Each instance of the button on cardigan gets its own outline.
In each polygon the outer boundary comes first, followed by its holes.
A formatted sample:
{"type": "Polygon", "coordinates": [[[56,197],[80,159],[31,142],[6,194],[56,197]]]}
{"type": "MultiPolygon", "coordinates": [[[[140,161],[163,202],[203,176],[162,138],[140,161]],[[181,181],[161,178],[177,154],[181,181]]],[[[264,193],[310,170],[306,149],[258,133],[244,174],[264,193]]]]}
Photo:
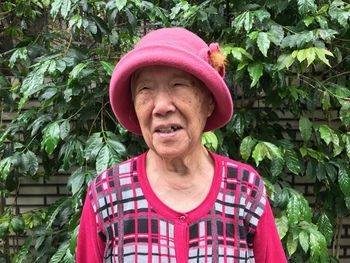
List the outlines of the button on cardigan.
{"type": "Polygon", "coordinates": [[[253,168],[245,164],[231,160],[213,153],[209,153],[215,162],[215,170],[210,191],[204,201],[196,208],[186,213],[180,213],[171,209],[159,200],[151,188],[146,175],[145,162],[146,153],[112,167],[99,175],[91,182],[85,202],[80,224],[77,249],[77,263],[120,262],[162,262],[192,263],[196,262],[271,263],[282,263],[287,262],[277,231],[262,179],[253,168]]]}

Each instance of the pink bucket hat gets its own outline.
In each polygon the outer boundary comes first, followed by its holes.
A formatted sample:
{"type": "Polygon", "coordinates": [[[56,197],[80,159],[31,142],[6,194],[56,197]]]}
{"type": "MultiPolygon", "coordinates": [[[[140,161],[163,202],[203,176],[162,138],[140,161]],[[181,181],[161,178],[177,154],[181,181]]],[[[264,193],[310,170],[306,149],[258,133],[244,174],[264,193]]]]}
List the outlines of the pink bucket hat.
{"type": "Polygon", "coordinates": [[[233,105],[231,95],[223,79],[225,71],[223,62],[218,68],[212,60],[212,54],[219,51],[219,45],[215,43],[208,46],[202,39],[193,33],[183,28],[164,28],[150,32],[143,37],[135,47],[135,48],[122,57],[114,69],[110,83],[110,101],[112,109],[118,120],[125,128],[134,133],[141,134],[141,130],[139,124],[133,105],[130,87],[130,76],[138,69],[147,66],[158,65],[170,66],[182,70],[191,74],[203,82],[213,95],[215,99],[215,108],[212,114],[208,119],[204,131],[208,131],[222,127],[231,119],[233,112],[233,105]]]}

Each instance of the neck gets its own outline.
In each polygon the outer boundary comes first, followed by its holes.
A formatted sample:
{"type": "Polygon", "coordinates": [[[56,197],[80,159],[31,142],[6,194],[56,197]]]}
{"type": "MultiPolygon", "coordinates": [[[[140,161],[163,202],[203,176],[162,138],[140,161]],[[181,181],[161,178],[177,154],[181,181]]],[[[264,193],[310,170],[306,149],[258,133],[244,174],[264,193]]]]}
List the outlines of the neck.
{"type": "Polygon", "coordinates": [[[160,200],[169,207],[180,212],[187,212],[192,210],[200,205],[209,193],[214,174],[214,164],[212,159],[207,150],[201,145],[201,147],[194,152],[194,154],[183,156],[180,158],[163,158],[158,155],[154,151],[150,150],[147,155],[146,162],[146,169],[148,180],[153,191],[160,200]]]}
{"type": "Polygon", "coordinates": [[[191,188],[196,181],[195,179],[209,174],[211,177],[213,169],[213,162],[207,150],[201,145],[200,149],[190,154],[176,158],[165,158],[160,156],[155,152],[151,150],[147,153],[147,173],[151,184],[165,184],[173,188],[181,189],[183,190],[191,188]]]}

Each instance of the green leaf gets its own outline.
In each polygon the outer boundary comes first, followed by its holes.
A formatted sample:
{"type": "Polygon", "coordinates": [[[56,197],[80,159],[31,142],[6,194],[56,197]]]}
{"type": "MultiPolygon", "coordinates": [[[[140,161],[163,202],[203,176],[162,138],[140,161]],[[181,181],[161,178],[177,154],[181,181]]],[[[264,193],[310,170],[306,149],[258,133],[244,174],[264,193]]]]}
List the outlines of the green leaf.
{"type": "Polygon", "coordinates": [[[56,122],[52,122],[54,123],[51,123],[45,128],[42,142],[42,146],[49,155],[51,155],[56,148],[60,139],[60,127],[58,123],[56,122]]]}
{"type": "Polygon", "coordinates": [[[267,150],[265,145],[261,142],[259,142],[255,147],[252,156],[255,161],[257,166],[258,166],[261,161],[265,158],[267,154],[267,150]]]}
{"type": "Polygon", "coordinates": [[[25,228],[25,223],[22,216],[16,216],[12,218],[10,222],[10,225],[12,229],[17,235],[23,233],[25,228]]]}
{"type": "Polygon", "coordinates": [[[284,31],[282,26],[278,25],[272,25],[269,32],[267,32],[269,40],[275,44],[276,46],[280,46],[281,43],[284,37],[284,31]]]}
{"type": "Polygon", "coordinates": [[[110,76],[111,76],[113,72],[114,68],[114,65],[108,62],[104,61],[100,61],[101,65],[102,63],[103,68],[109,77],[110,76]]]}
{"type": "Polygon", "coordinates": [[[281,70],[285,68],[289,69],[290,66],[294,63],[295,59],[291,54],[283,54],[278,57],[276,66],[278,70],[281,70]]]}
{"type": "Polygon", "coordinates": [[[299,62],[303,62],[306,58],[307,57],[306,53],[306,49],[300,49],[302,50],[297,50],[293,51],[292,56],[298,59],[299,62]]]}
{"type": "Polygon", "coordinates": [[[350,210],[350,195],[349,197],[345,197],[344,199],[345,203],[347,209],[350,210]]]}
{"type": "Polygon", "coordinates": [[[310,13],[312,14],[316,13],[317,9],[317,5],[315,4],[314,0],[299,0],[297,1],[298,5],[298,10],[301,15],[305,15],[310,13]]]}
{"type": "Polygon", "coordinates": [[[299,159],[297,154],[294,149],[285,148],[284,151],[284,157],[286,161],[286,165],[290,172],[291,171],[293,174],[298,175],[301,171],[301,169],[299,159]]]}
{"type": "Polygon", "coordinates": [[[254,10],[256,11],[252,12],[255,18],[262,23],[265,19],[269,19],[271,16],[271,14],[267,11],[264,9],[260,9],[258,10],[254,10]]]}
{"type": "Polygon", "coordinates": [[[328,146],[331,141],[332,143],[333,138],[333,130],[327,125],[321,125],[319,128],[319,130],[321,137],[325,142],[328,146]]]}
{"type": "Polygon", "coordinates": [[[77,163],[81,166],[83,165],[84,161],[84,152],[82,142],[78,139],[74,138],[70,138],[61,148],[59,153],[59,157],[60,159],[63,155],[63,163],[62,168],[67,171],[75,164],[77,163]]]}
{"type": "Polygon", "coordinates": [[[64,0],[62,1],[61,10],[61,14],[63,18],[67,18],[68,14],[71,10],[71,0],[64,0]]]}
{"type": "Polygon", "coordinates": [[[240,147],[240,153],[243,159],[243,160],[247,161],[251,154],[252,150],[256,144],[257,142],[253,137],[249,136],[246,136],[242,141],[240,147]]]}
{"type": "Polygon", "coordinates": [[[271,161],[274,157],[275,158],[283,159],[283,156],[281,151],[278,146],[269,142],[263,142],[267,149],[267,156],[271,161]]]}
{"type": "Polygon", "coordinates": [[[342,139],[346,146],[346,152],[349,159],[350,157],[350,133],[346,133],[348,134],[342,136],[342,139]]]}
{"type": "MultiPolygon", "coordinates": [[[[340,33],[337,31],[330,29],[317,29],[315,32],[316,36],[321,39],[325,41],[329,42],[336,37],[334,36],[340,33]]],[[[332,54],[331,52],[327,51],[328,55],[329,55],[330,52],[332,54]]],[[[315,49],[319,49],[317,48],[312,48],[315,49]]],[[[323,50],[325,49],[320,48],[323,50]]]]}
{"type": "Polygon", "coordinates": [[[71,229],[71,234],[70,247],[70,251],[71,253],[75,253],[77,245],[77,241],[79,229],[80,217],[76,217],[77,219],[75,224],[74,221],[73,223],[71,219],[70,224],[70,225],[74,225],[76,224],[76,227],[73,229],[71,229]]]}
{"type": "Polygon", "coordinates": [[[333,227],[330,220],[326,214],[324,213],[318,218],[317,224],[319,231],[323,234],[324,238],[325,236],[326,242],[329,246],[333,238],[333,227]]]}
{"type": "Polygon", "coordinates": [[[326,28],[330,27],[328,25],[328,21],[325,16],[319,15],[320,16],[316,16],[316,20],[318,24],[319,24],[321,28],[326,28]]]}
{"type": "Polygon", "coordinates": [[[314,256],[320,256],[326,254],[327,248],[325,237],[318,231],[311,231],[310,234],[310,241],[311,255],[314,256]]]}
{"type": "Polygon", "coordinates": [[[301,147],[300,150],[300,154],[301,152],[302,157],[309,156],[317,160],[318,161],[324,161],[326,158],[327,160],[329,159],[323,152],[317,151],[313,149],[305,147],[301,147]]]}
{"type": "Polygon", "coordinates": [[[293,51],[292,56],[297,58],[299,62],[303,62],[306,59],[308,63],[307,66],[311,66],[309,65],[312,64],[316,58],[316,53],[317,55],[316,48],[311,47],[311,48],[304,49],[298,50],[293,51]]]}
{"type": "Polygon", "coordinates": [[[2,159],[0,162],[0,177],[2,180],[6,180],[7,177],[10,172],[11,165],[12,163],[12,158],[10,157],[9,157],[2,159]]]}
{"type": "Polygon", "coordinates": [[[116,4],[117,9],[120,11],[126,6],[127,2],[127,0],[114,0],[116,4]]]}
{"type": "Polygon", "coordinates": [[[70,131],[70,125],[69,120],[65,120],[61,123],[60,128],[60,136],[63,141],[68,135],[70,131]]]}
{"type": "Polygon", "coordinates": [[[4,221],[4,219],[1,219],[0,224],[0,239],[5,240],[5,239],[7,236],[9,232],[9,219],[6,220],[8,221],[4,221]]]}
{"type": "Polygon", "coordinates": [[[248,11],[245,11],[234,19],[232,23],[232,27],[233,27],[237,30],[234,30],[238,33],[244,26],[244,28],[248,34],[252,28],[254,20],[254,17],[252,13],[248,11]]]}
{"type": "Polygon", "coordinates": [[[315,18],[314,16],[310,16],[308,17],[307,17],[304,19],[303,20],[304,23],[307,27],[314,22],[315,18]]]}
{"type": "Polygon", "coordinates": [[[127,15],[128,22],[131,27],[131,28],[135,29],[137,24],[137,21],[135,17],[132,12],[128,9],[125,9],[126,17],[127,15]]]}
{"type": "Polygon", "coordinates": [[[299,201],[299,205],[301,213],[301,220],[311,223],[312,221],[312,211],[306,198],[301,195],[298,196],[299,201]]]}
{"type": "Polygon", "coordinates": [[[42,114],[44,115],[41,115],[31,123],[28,127],[28,129],[32,129],[31,134],[31,136],[37,135],[36,134],[43,126],[43,125],[51,120],[51,115],[47,114],[42,114]]]}
{"type": "Polygon", "coordinates": [[[37,92],[41,90],[44,86],[42,85],[44,81],[44,73],[37,69],[29,73],[25,79],[24,79],[21,87],[21,91],[23,94],[23,98],[22,96],[21,101],[18,108],[21,109],[23,108],[26,102],[30,96],[37,92]]]}
{"type": "Polygon", "coordinates": [[[331,181],[333,184],[336,181],[338,173],[337,169],[335,168],[333,164],[329,163],[325,163],[324,165],[325,165],[327,176],[331,181]]]}
{"type": "Polygon", "coordinates": [[[71,250],[67,250],[66,254],[63,259],[63,263],[74,263],[76,262],[75,258],[72,253],[71,250]]]}
{"type": "Polygon", "coordinates": [[[312,131],[312,123],[307,117],[303,116],[302,116],[299,121],[299,129],[302,137],[305,142],[309,141],[311,137],[312,131]]]}
{"type": "Polygon", "coordinates": [[[85,158],[89,161],[91,161],[95,160],[98,153],[102,147],[103,146],[103,142],[101,137],[99,136],[102,134],[98,133],[95,133],[91,136],[90,136],[86,143],[85,154],[84,153],[85,158]]]}
{"type": "Polygon", "coordinates": [[[71,17],[69,21],[69,27],[73,28],[71,27],[75,26],[78,28],[81,28],[83,20],[81,16],[79,15],[75,15],[71,17]]]}
{"type": "Polygon", "coordinates": [[[256,41],[259,33],[259,31],[252,31],[248,36],[251,40],[256,41]]]}
{"type": "Polygon", "coordinates": [[[215,151],[217,150],[218,146],[218,140],[214,132],[210,131],[208,132],[203,133],[202,138],[202,144],[209,148],[210,150],[215,151]]]}
{"type": "Polygon", "coordinates": [[[54,0],[54,1],[51,8],[50,13],[54,19],[58,14],[60,12],[64,19],[65,18],[68,16],[69,11],[71,11],[71,0],[54,0]]]}
{"type": "Polygon", "coordinates": [[[270,39],[268,37],[267,33],[263,32],[259,32],[257,39],[257,44],[259,49],[264,56],[267,57],[267,52],[270,46],[270,39]]]}
{"type": "Polygon", "coordinates": [[[28,58],[28,51],[26,47],[22,47],[17,49],[16,49],[14,53],[11,56],[9,60],[9,65],[12,69],[13,68],[15,64],[18,59],[23,60],[27,60],[28,58]]]}
{"type": "Polygon", "coordinates": [[[276,218],[275,221],[277,228],[280,239],[283,239],[287,233],[289,228],[288,222],[288,218],[284,215],[283,214],[280,218],[276,218]]]}
{"type": "Polygon", "coordinates": [[[274,204],[279,207],[286,207],[289,201],[290,196],[289,192],[287,188],[282,188],[281,190],[280,186],[275,184],[274,198],[274,204]]]}
{"type": "Polygon", "coordinates": [[[279,148],[275,145],[271,143],[267,142],[259,142],[255,147],[253,153],[252,157],[253,157],[257,165],[258,166],[261,161],[266,157],[270,160],[272,160],[275,158],[281,159],[280,161],[279,159],[280,165],[279,163],[280,166],[282,161],[283,163],[283,156],[279,148]]]}
{"type": "Polygon", "coordinates": [[[239,61],[243,61],[246,58],[250,59],[248,60],[253,60],[253,57],[244,49],[240,47],[231,47],[229,46],[225,48],[227,54],[231,54],[233,57],[239,61]]]}
{"type": "Polygon", "coordinates": [[[296,252],[298,244],[298,236],[296,236],[295,231],[290,231],[287,238],[287,249],[289,256],[291,256],[296,252]]]}
{"type": "Polygon", "coordinates": [[[277,177],[278,176],[282,173],[284,165],[284,163],[285,163],[283,158],[281,158],[273,157],[271,163],[271,173],[273,177],[277,177]]]}
{"type": "Polygon", "coordinates": [[[306,54],[306,58],[308,63],[307,66],[310,66],[312,64],[316,57],[316,54],[313,48],[310,48],[305,50],[306,54]]]}
{"type": "Polygon", "coordinates": [[[330,109],[331,105],[329,92],[325,91],[322,94],[322,101],[321,99],[322,107],[323,111],[328,111],[330,109]]]}
{"type": "Polygon", "coordinates": [[[321,48],[314,48],[316,54],[319,59],[324,63],[330,67],[332,66],[329,63],[328,58],[327,60],[326,55],[333,57],[335,56],[329,51],[325,49],[321,48]]]}
{"type": "Polygon", "coordinates": [[[350,101],[349,101],[346,100],[341,102],[341,108],[339,112],[340,119],[343,124],[345,125],[349,125],[350,123],[350,101]]]}
{"type": "Polygon", "coordinates": [[[110,158],[110,154],[109,147],[106,145],[102,147],[97,156],[96,161],[96,169],[97,173],[100,173],[107,169],[108,167],[109,162],[110,158]]]}
{"type": "Polygon", "coordinates": [[[69,75],[69,77],[68,84],[72,82],[72,80],[77,79],[79,75],[84,68],[90,64],[90,62],[85,62],[87,63],[80,63],[73,68],[69,75]]]}
{"type": "Polygon", "coordinates": [[[110,132],[106,132],[108,138],[106,142],[107,144],[110,148],[111,149],[120,155],[122,155],[121,156],[126,154],[126,149],[124,145],[124,144],[121,143],[120,138],[115,135],[114,133],[110,132]]]}
{"type": "Polygon", "coordinates": [[[56,61],[54,60],[50,60],[48,70],[49,73],[52,74],[56,71],[56,61]]]}
{"type": "Polygon", "coordinates": [[[29,174],[29,175],[34,176],[38,170],[38,166],[39,166],[37,158],[35,154],[31,151],[27,151],[24,155],[27,161],[26,162],[27,166],[26,168],[29,174]]]}
{"type": "Polygon", "coordinates": [[[308,231],[302,230],[299,234],[299,242],[304,252],[305,252],[306,254],[309,249],[309,236],[307,232],[308,231]]]}
{"type": "Polygon", "coordinates": [[[247,121],[246,118],[247,117],[245,113],[246,112],[237,111],[239,112],[236,112],[229,124],[227,126],[229,130],[236,133],[239,137],[243,136],[247,121]]]}
{"type": "Polygon", "coordinates": [[[258,63],[248,64],[248,69],[249,75],[252,81],[250,87],[254,87],[256,85],[260,78],[263,74],[263,65],[258,63]]]}
{"type": "Polygon", "coordinates": [[[301,216],[301,207],[299,198],[295,195],[292,195],[287,205],[287,211],[286,209],[288,219],[290,223],[290,224],[295,225],[298,223],[299,223],[301,216]]]}
{"type": "Polygon", "coordinates": [[[349,8],[345,8],[344,6],[345,2],[341,1],[332,1],[331,5],[328,12],[331,18],[335,20],[342,26],[345,28],[348,28],[348,21],[350,18],[350,13],[349,8]]]}
{"type": "Polygon", "coordinates": [[[70,245],[68,241],[64,241],[59,247],[55,253],[51,258],[49,262],[50,263],[57,263],[61,262],[61,260],[65,255],[68,249],[69,249],[69,245],[70,245]]]}
{"type": "Polygon", "coordinates": [[[338,180],[339,186],[342,192],[345,196],[350,196],[350,179],[349,174],[346,167],[344,165],[340,165],[339,168],[338,176],[338,180]]]}
{"type": "Polygon", "coordinates": [[[27,256],[30,251],[30,246],[32,245],[32,241],[33,237],[31,236],[29,236],[24,243],[24,244],[21,245],[20,249],[16,254],[13,261],[14,263],[18,263],[27,262],[28,260],[28,256],[27,256]]]}
{"type": "Polygon", "coordinates": [[[55,202],[54,204],[50,206],[50,209],[54,209],[53,210],[50,214],[46,224],[45,229],[48,230],[50,229],[53,223],[57,218],[59,214],[60,213],[61,213],[63,209],[69,205],[71,200],[67,197],[64,197],[55,202]]]}
{"type": "Polygon", "coordinates": [[[82,172],[82,168],[80,167],[71,175],[68,181],[68,182],[67,186],[71,189],[72,195],[75,195],[82,187],[85,181],[85,174],[86,173],[82,172]]]}

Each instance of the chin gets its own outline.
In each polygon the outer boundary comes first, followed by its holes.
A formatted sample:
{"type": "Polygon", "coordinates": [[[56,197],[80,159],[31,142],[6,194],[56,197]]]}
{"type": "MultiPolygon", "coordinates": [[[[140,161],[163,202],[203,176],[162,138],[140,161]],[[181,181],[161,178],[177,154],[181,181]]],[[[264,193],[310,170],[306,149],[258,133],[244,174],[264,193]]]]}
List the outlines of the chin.
{"type": "Polygon", "coordinates": [[[160,157],[164,159],[176,159],[182,157],[186,156],[180,152],[176,151],[177,150],[173,151],[168,151],[170,150],[164,151],[154,150],[155,153],[160,157]]]}
{"type": "Polygon", "coordinates": [[[186,151],[180,149],[175,147],[153,147],[151,150],[155,153],[160,157],[166,159],[173,159],[182,158],[186,156],[186,151]]]}

